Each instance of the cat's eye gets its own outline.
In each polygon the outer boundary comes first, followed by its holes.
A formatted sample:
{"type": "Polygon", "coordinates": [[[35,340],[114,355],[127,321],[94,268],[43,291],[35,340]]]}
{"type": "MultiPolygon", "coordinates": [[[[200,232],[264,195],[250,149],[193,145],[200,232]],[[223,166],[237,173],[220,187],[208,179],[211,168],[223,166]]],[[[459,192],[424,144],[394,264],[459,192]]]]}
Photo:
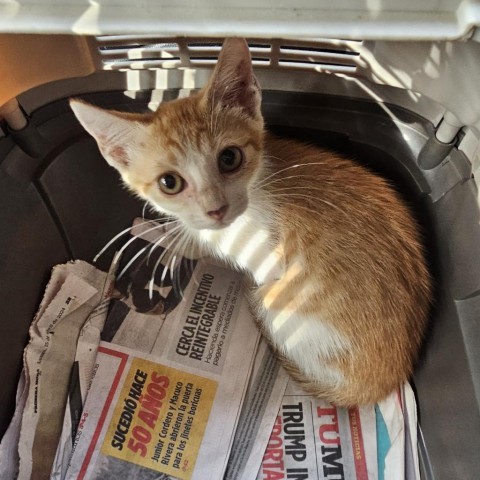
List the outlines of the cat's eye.
{"type": "Polygon", "coordinates": [[[243,160],[243,155],[241,150],[237,147],[232,146],[224,149],[220,154],[218,158],[218,165],[221,172],[225,173],[229,173],[233,172],[238,169],[241,165],[243,160]]]}
{"type": "Polygon", "coordinates": [[[178,174],[173,172],[169,172],[161,176],[158,181],[159,187],[163,193],[170,195],[174,195],[180,193],[185,187],[185,182],[183,178],[178,174]]]}

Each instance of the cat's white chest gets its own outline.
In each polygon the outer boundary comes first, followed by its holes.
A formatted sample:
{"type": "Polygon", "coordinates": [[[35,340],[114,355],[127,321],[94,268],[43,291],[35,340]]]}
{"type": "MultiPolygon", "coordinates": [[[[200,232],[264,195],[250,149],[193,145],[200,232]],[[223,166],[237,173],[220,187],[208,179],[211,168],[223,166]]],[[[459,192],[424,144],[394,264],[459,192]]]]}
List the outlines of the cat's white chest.
{"type": "Polygon", "coordinates": [[[247,211],[239,217],[227,228],[220,230],[201,230],[200,239],[217,255],[233,262],[241,268],[249,271],[253,276],[257,284],[261,285],[280,278],[283,273],[283,262],[280,248],[275,246],[269,228],[262,225],[261,218],[247,211]]]}

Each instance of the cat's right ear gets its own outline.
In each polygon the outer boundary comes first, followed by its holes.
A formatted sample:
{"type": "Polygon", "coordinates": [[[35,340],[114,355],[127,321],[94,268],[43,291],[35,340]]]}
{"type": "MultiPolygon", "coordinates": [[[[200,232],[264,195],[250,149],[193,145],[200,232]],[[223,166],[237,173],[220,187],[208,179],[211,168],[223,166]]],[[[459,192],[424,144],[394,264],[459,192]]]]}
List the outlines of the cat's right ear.
{"type": "Polygon", "coordinates": [[[126,118],[124,114],[103,109],[89,104],[80,100],[75,99],[71,99],[69,103],[74,113],[78,120],[88,133],[94,137],[102,154],[110,165],[114,167],[121,173],[125,172],[129,167],[131,161],[130,154],[136,142],[138,131],[141,127],[139,122],[126,118]]]}
{"type": "Polygon", "coordinates": [[[251,117],[258,120],[262,119],[260,108],[261,102],[261,91],[257,80],[254,76],[251,57],[248,45],[245,39],[239,38],[227,38],[224,42],[215,68],[212,76],[205,90],[207,101],[221,107],[232,108],[230,107],[239,108],[251,117]]]}

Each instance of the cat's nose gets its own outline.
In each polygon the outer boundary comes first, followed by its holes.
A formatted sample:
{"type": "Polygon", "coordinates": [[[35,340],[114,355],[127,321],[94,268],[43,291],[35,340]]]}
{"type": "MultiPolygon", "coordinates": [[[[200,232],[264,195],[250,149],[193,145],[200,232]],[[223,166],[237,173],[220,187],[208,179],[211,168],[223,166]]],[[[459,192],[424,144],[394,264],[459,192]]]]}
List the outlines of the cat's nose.
{"type": "Polygon", "coordinates": [[[223,206],[216,210],[212,210],[207,212],[207,215],[213,218],[218,221],[222,220],[226,213],[228,208],[228,204],[223,205],[223,206]]]}

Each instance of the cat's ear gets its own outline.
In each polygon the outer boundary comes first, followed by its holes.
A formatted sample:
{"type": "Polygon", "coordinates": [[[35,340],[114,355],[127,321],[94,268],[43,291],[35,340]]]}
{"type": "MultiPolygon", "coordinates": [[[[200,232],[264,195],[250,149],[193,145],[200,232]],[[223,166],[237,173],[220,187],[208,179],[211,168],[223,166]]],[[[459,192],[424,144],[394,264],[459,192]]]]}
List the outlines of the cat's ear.
{"type": "Polygon", "coordinates": [[[110,165],[114,167],[122,173],[127,170],[131,161],[130,155],[137,140],[138,132],[140,128],[140,123],[132,119],[126,118],[126,114],[106,110],[89,104],[80,100],[72,99],[70,105],[74,113],[81,124],[85,129],[89,133],[95,138],[102,154],[110,165]]]}
{"type": "Polygon", "coordinates": [[[250,116],[254,118],[261,118],[260,106],[261,104],[261,91],[257,80],[254,75],[250,53],[247,43],[243,38],[227,38],[224,42],[218,61],[212,76],[206,88],[206,94],[208,101],[218,104],[223,107],[239,107],[243,110],[250,116]]]}

